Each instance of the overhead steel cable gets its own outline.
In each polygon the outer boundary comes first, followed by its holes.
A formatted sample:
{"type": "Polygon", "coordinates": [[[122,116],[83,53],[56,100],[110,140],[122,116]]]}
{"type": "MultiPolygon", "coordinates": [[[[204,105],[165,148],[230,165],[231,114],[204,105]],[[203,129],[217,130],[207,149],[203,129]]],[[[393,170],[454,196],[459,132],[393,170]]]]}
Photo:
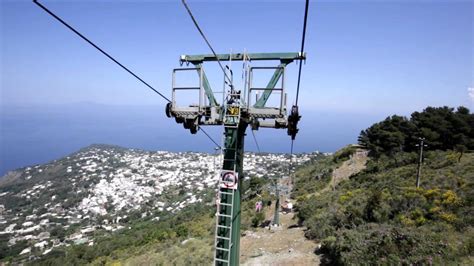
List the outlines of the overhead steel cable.
{"type": "Polygon", "coordinates": [[[204,33],[197,22],[197,21],[194,17],[190,9],[185,0],[182,0],[182,2],[197,29],[212,52],[214,56],[215,56],[218,63],[228,81],[231,86],[232,86],[232,81],[229,77],[215,51],[206,37],[204,33]]]}
{"type": "MultiPolygon", "coordinates": [[[[47,8],[36,0],[33,0],[33,2],[65,26],[88,43],[98,50],[107,57],[121,67],[126,71],[133,76],[168,102],[172,101],[169,99],[150,85],[133,72],[126,67],[109,54],[99,47],[94,43],[75,29],[62,19],[47,8]]],[[[201,127],[201,129],[206,136],[215,144],[219,147],[220,147],[214,139],[208,135],[201,127]]]]}
{"type": "Polygon", "coordinates": [[[118,61],[94,43],[71,26],[43,5],[36,0],[33,0],[33,2],[65,26],[72,31],[81,38],[88,43],[98,50],[103,54],[122,68],[137,79],[164,99],[169,102],[171,102],[171,100],[169,99],[142,79],[137,75],[118,61]]]}
{"type": "Polygon", "coordinates": [[[294,140],[293,138],[291,141],[290,157],[290,166],[291,164],[291,159],[293,154],[294,140]]]}
{"type": "Polygon", "coordinates": [[[258,152],[261,153],[260,147],[257,140],[255,135],[254,130],[251,130],[253,137],[254,140],[257,148],[258,152]]]}
{"type": "Polygon", "coordinates": [[[222,149],[222,147],[218,144],[217,143],[202,127],[199,127],[204,134],[220,149],[222,149]]]}
{"type": "Polygon", "coordinates": [[[220,149],[222,149],[222,147],[208,134],[203,128],[199,126],[199,130],[200,128],[204,134],[220,149]]]}
{"type": "Polygon", "coordinates": [[[294,140],[292,140],[291,143],[291,151],[290,155],[289,170],[288,169],[289,176],[291,173],[292,163],[293,159],[292,161],[293,157],[293,152],[294,140]]]}
{"type": "MultiPolygon", "coordinates": [[[[304,21],[303,26],[302,40],[301,44],[301,48],[300,52],[302,56],[304,52],[304,49],[306,33],[307,19],[309,7],[309,0],[306,0],[305,9],[304,21]]],[[[299,93],[301,76],[302,66],[302,61],[300,60],[299,70],[298,75],[297,86],[296,103],[296,107],[298,104],[299,93]]]]}
{"type": "MultiPolygon", "coordinates": [[[[305,5],[305,10],[303,26],[302,39],[301,45],[300,54],[303,55],[306,35],[307,20],[309,7],[309,0],[306,0],[305,5]]],[[[294,105],[298,106],[299,93],[302,69],[302,60],[300,60],[298,75],[297,84],[296,100],[296,104],[294,105]]],[[[294,139],[291,140],[290,162],[290,168],[289,172],[290,172],[292,165],[293,150],[294,144],[294,139]]]]}

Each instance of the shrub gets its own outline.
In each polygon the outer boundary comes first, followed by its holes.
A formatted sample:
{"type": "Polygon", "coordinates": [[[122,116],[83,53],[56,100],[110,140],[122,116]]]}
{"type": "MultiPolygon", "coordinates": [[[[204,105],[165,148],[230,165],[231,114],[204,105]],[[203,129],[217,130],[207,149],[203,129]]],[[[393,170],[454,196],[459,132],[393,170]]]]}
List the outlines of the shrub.
{"type": "Polygon", "coordinates": [[[265,220],[265,216],[264,211],[263,211],[256,213],[253,217],[251,221],[251,224],[253,227],[257,227],[265,220]]]}
{"type": "MultiPolygon", "coordinates": [[[[368,169],[343,182],[334,190],[315,193],[310,197],[302,193],[297,199],[298,219],[307,227],[306,237],[322,241],[322,251],[334,264],[382,264],[386,265],[403,264],[459,264],[465,261],[472,255],[474,232],[473,226],[474,222],[474,193],[473,166],[474,154],[465,153],[466,158],[455,164],[446,164],[446,152],[429,152],[430,162],[424,165],[422,187],[418,188],[414,187],[415,183],[416,163],[394,165],[394,159],[384,155],[369,161],[368,169]]],[[[412,155],[400,155],[400,158],[408,158],[412,155]]]]}

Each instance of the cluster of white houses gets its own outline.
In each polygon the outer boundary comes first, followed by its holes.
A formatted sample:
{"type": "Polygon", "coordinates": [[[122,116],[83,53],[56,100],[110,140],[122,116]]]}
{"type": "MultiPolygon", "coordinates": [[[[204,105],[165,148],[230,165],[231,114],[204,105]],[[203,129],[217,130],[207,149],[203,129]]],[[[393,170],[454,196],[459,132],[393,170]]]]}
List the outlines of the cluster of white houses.
{"type": "MultiPolygon", "coordinates": [[[[151,220],[159,220],[159,212],[176,212],[191,204],[202,203],[204,193],[209,193],[208,188],[216,189],[222,159],[221,155],[187,152],[175,153],[162,151],[154,152],[128,149],[119,149],[112,147],[91,147],[64,159],[48,164],[48,169],[58,169],[71,188],[71,197],[82,197],[74,204],[64,207],[69,198],[61,199],[53,190],[55,180],[39,181],[33,186],[14,195],[29,200],[38,200],[47,195],[51,195],[40,208],[44,211],[35,209],[28,216],[20,212],[14,213],[1,203],[3,198],[14,196],[11,192],[0,193],[0,235],[9,235],[8,245],[15,245],[18,241],[27,240],[30,245],[21,251],[21,255],[49,253],[54,247],[73,244],[84,244],[93,245],[92,233],[98,229],[115,231],[126,227],[125,219],[131,211],[141,210],[145,204],[149,208],[142,212],[142,217],[151,216],[151,220]],[[75,230],[61,239],[57,238],[51,233],[51,229],[58,226],[67,229],[74,225],[75,230]],[[174,193],[179,190],[184,191],[177,201],[167,202],[162,195],[174,193]],[[107,217],[107,219],[97,219],[97,217],[107,217]]],[[[265,177],[276,177],[282,174],[282,169],[289,166],[289,156],[284,154],[263,154],[247,153],[244,162],[244,171],[246,176],[265,177]]],[[[35,175],[41,173],[45,174],[45,164],[19,170],[25,180],[35,180],[35,175]]],[[[316,157],[318,153],[294,155],[292,160],[295,167],[316,157]]]]}

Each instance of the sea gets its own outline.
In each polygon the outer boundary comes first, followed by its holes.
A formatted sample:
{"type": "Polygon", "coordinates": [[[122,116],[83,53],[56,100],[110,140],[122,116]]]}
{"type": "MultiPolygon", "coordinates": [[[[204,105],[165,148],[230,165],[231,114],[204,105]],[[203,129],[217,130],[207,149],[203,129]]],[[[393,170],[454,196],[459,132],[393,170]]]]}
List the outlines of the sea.
{"type": "MultiPolygon", "coordinates": [[[[201,132],[193,135],[174,120],[165,116],[164,107],[160,105],[152,106],[105,105],[92,103],[77,103],[73,104],[41,105],[22,105],[0,106],[0,178],[9,171],[28,166],[45,163],[66,156],[92,144],[107,144],[153,151],[159,150],[177,152],[192,151],[214,153],[216,145],[201,132]]],[[[349,112],[313,111],[304,109],[299,111],[303,117],[300,123],[300,131],[294,143],[294,152],[333,152],[347,144],[356,143],[360,132],[381,118],[374,114],[356,114],[349,112]]],[[[289,153],[291,141],[285,129],[260,129],[254,132],[261,152],[289,153]]],[[[222,143],[223,126],[206,126],[206,131],[218,144],[222,143]]],[[[244,150],[258,152],[257,146],[248,128],[244,150]]]]}

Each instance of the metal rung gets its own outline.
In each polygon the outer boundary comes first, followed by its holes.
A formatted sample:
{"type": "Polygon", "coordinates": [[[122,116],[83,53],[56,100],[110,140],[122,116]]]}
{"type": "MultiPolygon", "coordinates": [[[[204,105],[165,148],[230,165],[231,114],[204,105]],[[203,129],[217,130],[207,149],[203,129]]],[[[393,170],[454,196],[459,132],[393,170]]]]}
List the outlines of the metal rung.
{"type": "Polygon", "coordinates": [[[232,240],[228,237],[216,236],[216,238],[223,239],[228,241],[232,240]]]}
{"type": "Polygon", "coordinates": [[[226,260],[215,258],[215,261],[223,262],[226,263],[230,263],[228,262],[230,261],[226,260]]]}
{"type": "Polygon", "coordinates": [[[221,195],[222,194],[232,195],[234,193],[229,192],[226,192],[220,191],[221,195]]]}
{"type": "Polygon", "coordinates": [[[218,216],[230,218],[232,218],[232,216],[231,215],[223,214],[218,214],[218,216]]]}
{"type": "Polygon", "coordinates": [[[225,203],[221,203],[218,205],[227,206],[232,206],[232,204],[225,203]]]}
{"type": "Polygon", "coordinates": [[[230,229],[232,228],[228,226],[218,225],[216,226],[223,228],[230,229]]]}
{"type": "Polygon", "coordinates": [[[225,251],[226,252],[230,252],[230,249],[221,248],[219,247],[214,247],[218,250],[225,251]]]}
{"type": "Polygon", "coordinates": [[[198,90],[201,88],[199,87],[173,87],[174,90],[198,90]]]}

